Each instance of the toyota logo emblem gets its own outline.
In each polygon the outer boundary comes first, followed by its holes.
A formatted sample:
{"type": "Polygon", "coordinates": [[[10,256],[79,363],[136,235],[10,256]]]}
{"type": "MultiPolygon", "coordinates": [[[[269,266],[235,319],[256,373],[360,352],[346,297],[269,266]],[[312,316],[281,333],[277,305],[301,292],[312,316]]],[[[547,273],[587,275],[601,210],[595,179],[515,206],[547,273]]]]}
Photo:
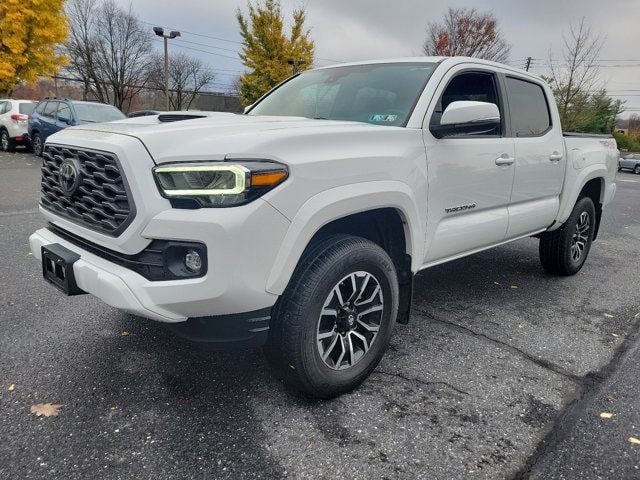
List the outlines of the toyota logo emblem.
{"type": "Polygon", "coordinates": [[[75,193],[80,183],[80,173],[74,162],[67,160],[60,165],[59,176],[59,185],[64,194],[70,197],[75,193]]]}

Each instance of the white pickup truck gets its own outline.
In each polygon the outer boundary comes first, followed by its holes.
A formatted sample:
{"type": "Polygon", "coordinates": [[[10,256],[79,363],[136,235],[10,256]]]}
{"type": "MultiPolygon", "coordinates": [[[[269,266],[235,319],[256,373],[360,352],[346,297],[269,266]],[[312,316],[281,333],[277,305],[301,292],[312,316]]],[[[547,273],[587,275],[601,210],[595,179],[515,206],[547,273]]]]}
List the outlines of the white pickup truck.
{"type": "Polygon", "coordinates": [[[387,347],[394,324],[409,320],[413,276],[420,270],[525,237],[539,237],[541,266],[550,273],[569,276],[580,270],[597,235],[602,212],[614,195],[618,155],[614,139],[606,136],[563,135],[553,95],[544,81],[517,68],[470,58],[421,57],[347,64],[304,72],[284,82],[247,109],[244,114],[179,112],[65,129],[49,137],[44,150],[40,207],[49,224],[29,237],[32,253],[42,261],[43,276],[68,294],[91,293],[116,308],[173,325],[181,334],[210,341],[263,344],[268,357],[287,382],[311,397],[333,397],[356,387],[376,367],[387,347]]]}

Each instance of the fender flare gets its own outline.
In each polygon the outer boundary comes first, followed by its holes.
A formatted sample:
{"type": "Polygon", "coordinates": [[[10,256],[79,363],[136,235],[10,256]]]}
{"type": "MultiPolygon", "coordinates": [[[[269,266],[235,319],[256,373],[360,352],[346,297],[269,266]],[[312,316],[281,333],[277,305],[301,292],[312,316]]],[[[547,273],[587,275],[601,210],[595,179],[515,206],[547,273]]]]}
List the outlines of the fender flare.
{"type": "Polygon", "coordinates": [[[398,181],[373,181],[340,186],[319,193],[307,200],[298,211],[292,220],[273,263],[271,271],[267,280],[266,291],[280,296],[284,291],[304,251],[315,234],[324,226],[335,220],[354,214],[380,208],[393,208],[399,211],[403,219],[407,249],[412,258],[412,271],[417,271],[423,258],[425,226],[416,220],[420,218],[418,206],[408,185],[398,181]]]}
{"type": "Polygon", "coordinates": [[[606,194],[604,180],[608,174],[606,167],[602,165],[592,165],[579,172],[578,176],[571,184],[580,186],[572,190],[566,195],[561,198],[559,210],[555,225],[548,230],[554,230],[560,227],[569,217],[577,201],[581,191],[588,182],[596,178],[600,178],[603,183],[600,194],[600,201],[603,202],[606,194]]]}

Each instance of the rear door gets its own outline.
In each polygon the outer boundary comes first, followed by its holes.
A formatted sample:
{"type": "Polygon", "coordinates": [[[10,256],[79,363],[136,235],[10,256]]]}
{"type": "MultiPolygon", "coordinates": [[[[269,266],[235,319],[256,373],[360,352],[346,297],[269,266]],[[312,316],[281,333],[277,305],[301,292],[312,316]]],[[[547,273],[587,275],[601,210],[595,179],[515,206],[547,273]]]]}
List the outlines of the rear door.
{"type": "Polygon", "coordinates": [[[497,244],[504,240],[508,226],[508,207],[514,175],[514,145],[506,130],[504,95],[495,72],[480,66],[459,65],[448,70],[436,90],[433,102],[428,111],[424,131],[428,166],[427,239],[425,263],[432,264],[497,244]],[[502,124],[498,129],[480,135],[472,134],[436,139],[429,130],[429,125],[438,124],[443,111],[451,102],[465,100],[495,103],[501,112],[502,124]]]}
{"type": "Polygon", "coordinates": [[[507,91],[512,133],[514,137],[515,151],[515,175],[509,211],[509,226],[507,237],[513,238],[545,228],[553,223],[559,208],[559,197],[562,188],[566,163],[564,156],[564,140],[561,127],[554,124],[550,102],[541,83],[517,76],[506,75],[504,79],[507,91]]]}
{"type": "Polygon", "coordinates": [[[40,128],[44,141],[50,135],[54,133],[59,129],[56,128],[58,101],[48,101],[43,110],[41,116],[40,114],[41,122],[40,128]]]}

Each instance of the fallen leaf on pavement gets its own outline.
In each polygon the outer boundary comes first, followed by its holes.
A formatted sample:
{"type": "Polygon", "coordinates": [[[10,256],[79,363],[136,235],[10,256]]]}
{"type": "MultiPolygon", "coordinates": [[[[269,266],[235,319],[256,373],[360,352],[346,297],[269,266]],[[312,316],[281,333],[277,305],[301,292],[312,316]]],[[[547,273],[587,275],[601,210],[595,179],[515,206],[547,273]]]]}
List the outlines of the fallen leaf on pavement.
{"type": "Polygon", "coordinates": [[[43,416],[47,417],[54,416],[58,416],[60,407],[63,405],[58,404],[54,404],[48,403],[44,404],[40,403],[41,404],[36,404],[31,406],[31,412],[38,416],[43,416]]]}
{"type": "Polygon", "coordinates": [[[522,330],[524,327],[524,325],[521,325],[521,324],[517,326],[518,331],[519,330],[522,330]]]}
{"type": "Polygon", "coordinates": [[[32,252],[28,252],[27,255],[28,256],[32,256],[33,255],[32,252]]]}
{"type": "Polygon", "coordinates": [[[517,289],[520,288],[516,285],[511,285],[510,288],[513,289],[517,289]]]}
{"type": "Polygon", "coordinates": [[[502,285],[498,282],[496,281],[492,282],[496,285],[502,285]]]}
{"type": "Polygon", "coordinates": [[[11,392],[15,390],[15,384],[10,384],[8,387],[8,391],[11,392]]]}
{"type": "Polygon", "coordinates": [[[640,445],[640,439],[633,437],[629,437],[628,441],[633,444],[640,445]]]}
{"type": "Polygon", "coordinates": [[[617,337],[621,336],[619,334],[612,332],[611,334],[612,336],[617,338],[617,337]]]}
{"type": "Polygon", "coordinates": [[[129,332],[127,331],[122,331],[121,334],[121,336],[129,336],[129,332]]]}
{"type": "Polygon", "coordinates": [[[612,315],[608,313],[604,313],[603,316],[606,318],[614,318],[614,315],[612,315]]]}
{"type": "Polygon", "coordinates": [[[601,418],[608,419],[612,418],[614,414],[610,412],[601,412],[600,415],[601,418]]]}

